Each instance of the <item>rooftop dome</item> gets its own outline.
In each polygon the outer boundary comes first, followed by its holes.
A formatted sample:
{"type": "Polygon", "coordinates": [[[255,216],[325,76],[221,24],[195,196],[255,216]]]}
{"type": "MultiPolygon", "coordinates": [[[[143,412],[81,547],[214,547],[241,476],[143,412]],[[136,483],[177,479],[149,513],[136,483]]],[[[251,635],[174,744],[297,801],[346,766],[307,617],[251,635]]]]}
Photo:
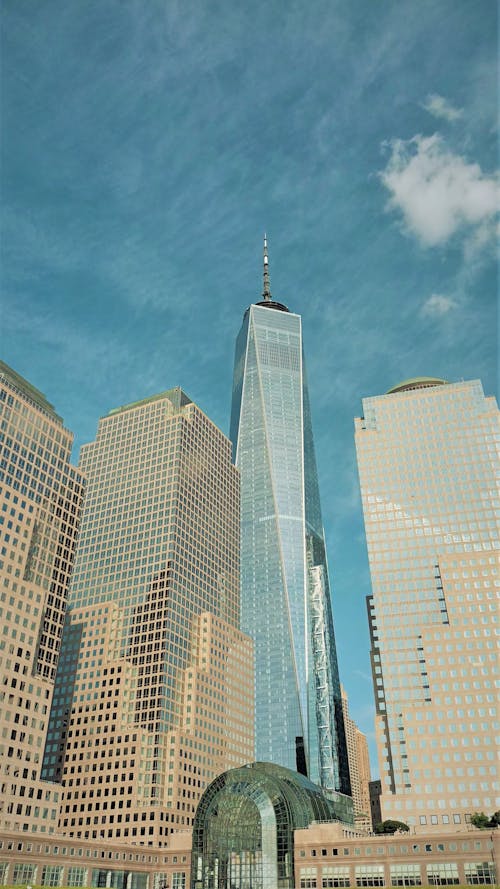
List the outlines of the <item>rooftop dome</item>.
{"type": "Polygon", "coordinates": [[[386,394],[393,394],[406,391],[425,388],[433,387],[442,385],[446,385],[448,381],[439,378],[429,377],[416,377],[404,381],[389,389],[386,394]]]}

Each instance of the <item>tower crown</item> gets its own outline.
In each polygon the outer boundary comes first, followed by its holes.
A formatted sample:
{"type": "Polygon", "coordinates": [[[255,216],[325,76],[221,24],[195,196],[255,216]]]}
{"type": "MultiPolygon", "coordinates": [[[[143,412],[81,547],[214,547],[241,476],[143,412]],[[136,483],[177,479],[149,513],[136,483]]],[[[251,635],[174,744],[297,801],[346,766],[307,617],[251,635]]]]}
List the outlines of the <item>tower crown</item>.
{"type": "Polygon", "coordinates": [[[263,291],[262,295],[263,299],[256,304],[259,306],[287,312],[289,311],[285,305],[279,302],[273,301],[270,287],[269,264],[267,240],[267,235],[264,233],[263,262],[263,291]]]}

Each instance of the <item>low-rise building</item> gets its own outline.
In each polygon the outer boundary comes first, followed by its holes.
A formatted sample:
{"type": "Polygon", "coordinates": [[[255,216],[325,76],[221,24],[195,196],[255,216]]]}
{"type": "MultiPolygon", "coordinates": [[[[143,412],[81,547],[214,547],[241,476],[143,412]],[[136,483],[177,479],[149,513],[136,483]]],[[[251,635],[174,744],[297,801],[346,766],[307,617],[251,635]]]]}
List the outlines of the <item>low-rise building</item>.
{"type": "Polygon", "coordinates": [[[335,887],[385,887],[406,886],[495,885],[498,869],[494,866],[499,854],[500,838],[498,832],[472,828],[468,831],[419,834],[400,832],[393,835],[356,836],[338,822],[325,824],[312,824],[306,829],[295,831],[295,888],[300,889],[331,889],[335,887]]]}
{"type": "MultiPolygon", "coordinates": [[[[500,833],[494,830],[467,830],[427,834],[399,833],[392,835],[357,835],[356,831],[337,822],[316,823],[294,832],[294,865],[285,889],[332,889],[336,887],[373,887],[470,885],[497,886],[500,833]]],[[[0,886],[81,887],[109,887],[113,889],[192,889],[197,886],[195,873],[191,882],[191,829],[170,834],[167,847],[153,847],[113,841],[92,841],[59,837],[24,836],[18,833],[0,834],[0,886]]],[[[215,883],[202,883],[203,889],[219,889],[220,883],[215,883]]],[[[246,883],[231,883],[231,889],[247,889],[246,883]]],[[[252,889],[269,889],[267,883],[252,884],[252,889]]]]}

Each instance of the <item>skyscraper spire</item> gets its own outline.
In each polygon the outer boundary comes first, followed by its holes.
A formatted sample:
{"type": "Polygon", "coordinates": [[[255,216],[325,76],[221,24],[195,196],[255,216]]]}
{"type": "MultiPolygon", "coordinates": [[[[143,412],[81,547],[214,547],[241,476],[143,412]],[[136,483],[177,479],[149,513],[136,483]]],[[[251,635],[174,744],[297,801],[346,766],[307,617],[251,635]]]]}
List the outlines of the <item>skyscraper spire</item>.
{"type": "Polygon", "coordinates": [[[267,240],[264,236],[264,287],[261,301],[247,308],[236,344],[231,423],[234,462],[241,474],[241,627],[255,641],[255,718],[256,762],[271,762],[300,772],[330,791],[345,795],[345,821],[351,808],[348,760],[332,618],[329,581],[303,353],[300,316],[271,297],[268,265],[267,240]]]}
{"type": "Polygon", "coordinates": [[[272,297],[270,289],[270,280],[269,276],[267,242],[267,236],[265,233],[264,237],[263,268],[263,291],[262,295],[264,300],[272,301],[272,297]]]}

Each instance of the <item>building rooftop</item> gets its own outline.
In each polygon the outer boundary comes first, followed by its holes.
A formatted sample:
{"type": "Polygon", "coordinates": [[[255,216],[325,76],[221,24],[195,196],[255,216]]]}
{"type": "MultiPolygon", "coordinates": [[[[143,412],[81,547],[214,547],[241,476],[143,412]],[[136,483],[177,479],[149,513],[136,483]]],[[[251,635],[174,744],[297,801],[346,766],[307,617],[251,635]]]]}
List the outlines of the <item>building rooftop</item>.
{"type": "Polygon", "coordinates": [[[444,385],[448,384],[448,381],[438,378],[421,376],[421,377],[411,378],[400,383],[388,390],[386,394],[393,394],[405,391],[444,385]]]}
{"type": "Polygon", "coordinates": [[[167,398],[177,410],[184,406],[192,403],[190,397],[178,386],[173,388],[131,403],[126,404],[113,409],[106,416],[111,416],[146,405],[153,402],[167,398]]]}
{"type": "Polygon", "coordinates": [[[62,418],[56,413],[52,404],[46,399],[45,395],[4,362],[0,360],[0,378],[7,382],[22,395],[28,399],[32,404],[47,414],[53,419],[61,423],[63,422],[62,418]]]}

